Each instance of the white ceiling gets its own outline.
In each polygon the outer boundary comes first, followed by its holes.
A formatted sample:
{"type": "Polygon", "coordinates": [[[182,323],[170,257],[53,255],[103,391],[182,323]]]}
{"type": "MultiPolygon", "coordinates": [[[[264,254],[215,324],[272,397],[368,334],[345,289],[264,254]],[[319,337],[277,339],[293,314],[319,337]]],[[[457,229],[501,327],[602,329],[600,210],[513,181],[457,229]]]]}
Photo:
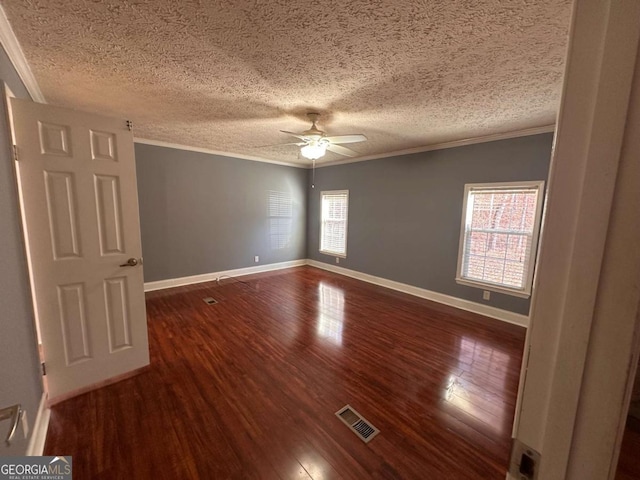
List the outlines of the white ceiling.
{"type": "MultiPolygon", "coordinates": [[[[53,104],[133,119],[137,137],[289,163],[307,163],[295,146],[263,147],[292,140],[278,130],[301,131],[309,127],[305,113],[311,109],[322,113],[318,125],[330,135],[364,133],[370,141],[348,145],[360,155],[368,156],[553,124],[559,100],[570,12],[570,0],[367,0],[266,1],[172,0],[2,0],[3,7],[46,100],[53,104]]],[[[346,158],[329,152],[323,159],[328,162],[346,158]]]]}

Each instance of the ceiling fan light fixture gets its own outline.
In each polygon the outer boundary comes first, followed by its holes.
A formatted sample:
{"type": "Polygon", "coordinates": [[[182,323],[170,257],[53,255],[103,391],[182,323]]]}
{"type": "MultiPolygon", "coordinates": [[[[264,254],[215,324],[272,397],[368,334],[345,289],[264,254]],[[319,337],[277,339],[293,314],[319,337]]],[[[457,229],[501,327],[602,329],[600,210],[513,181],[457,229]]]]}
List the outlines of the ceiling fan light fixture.
{"type": "Polygon", "coordinates": [[[306,145],[301,148],[300,153],[306,158],[311,160],[315,160],[324,156],[326,152],[326,145],[321,144],[313,142],[315,143],[310,143],[306,145]]]}
{"type": "Polygon", "coordinates": [[[339,145],[345,143],[354,143],[366,141],[367,137],[362,134],[336,135],[326,136],[325,132],[317,128],[316,124],[319,114],[314,112],[309,112],[308,116],[312,123],[312,127],[300,133],[281,130],[282,133],[295,137],[298,141],[294,143],[282,144],[283,145],[296,145],[301,147],[300,154],[305,158],[311,160],[316,160],[324,156],[327,150],[336,154],[348,157],[355,157],[359,153],[339,145]]]}

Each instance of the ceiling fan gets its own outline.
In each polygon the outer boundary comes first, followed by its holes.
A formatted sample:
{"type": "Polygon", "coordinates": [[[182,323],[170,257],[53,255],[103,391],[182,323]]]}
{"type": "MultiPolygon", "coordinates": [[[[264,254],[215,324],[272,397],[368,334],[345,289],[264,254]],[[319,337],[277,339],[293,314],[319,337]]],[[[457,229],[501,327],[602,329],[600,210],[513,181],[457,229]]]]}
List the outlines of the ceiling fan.
{"type": "Polygon", "coordinates": [[[295,145],[301,147],[300,153],[307,159],[314,160],[323,157],[327,150],[344,156],[351,157],[356,156],[357,152],[339,145],[340,144],[361,142],[367,140],[366,136],[362,134],[356,134],[332,136],[326,136],[325,132],[317,128],[316,123],[320,113],[310,112],[307,115],[312,123],[312,127],[299,134],[282,130],[281,132],[295,137],[301,140],[301,142],[289,143],[284,145],[295,145]]]}

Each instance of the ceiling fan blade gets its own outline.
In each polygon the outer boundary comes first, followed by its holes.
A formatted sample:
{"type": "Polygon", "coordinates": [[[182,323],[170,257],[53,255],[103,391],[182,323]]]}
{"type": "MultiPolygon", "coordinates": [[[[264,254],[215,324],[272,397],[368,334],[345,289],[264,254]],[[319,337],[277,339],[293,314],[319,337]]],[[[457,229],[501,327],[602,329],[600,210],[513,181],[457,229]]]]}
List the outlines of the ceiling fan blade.
{"type": "Polygon", "coordinates": [[[334,144],[355,143],[364,141],[368,140],[366,136],[362,134],[351,134],[349,135],[344,135],[332,136],[324,137],[329,141],[334,144]]]}
{"type": "Polygon", "coordinates": [[[332,152],[345,156],[349,157],[353,157],[358,155],[358,153],[348,148],[333,144],[328,144],[330,145],[327,145],[326,149],[332,152]]]}
{"type": "Polygon", "coordinates": [[[280,132],[290,135],[305,141],[305,142],[308,141],[308,138],[302,135],[295,133],[287,131],[280,130],[280,132]]]}

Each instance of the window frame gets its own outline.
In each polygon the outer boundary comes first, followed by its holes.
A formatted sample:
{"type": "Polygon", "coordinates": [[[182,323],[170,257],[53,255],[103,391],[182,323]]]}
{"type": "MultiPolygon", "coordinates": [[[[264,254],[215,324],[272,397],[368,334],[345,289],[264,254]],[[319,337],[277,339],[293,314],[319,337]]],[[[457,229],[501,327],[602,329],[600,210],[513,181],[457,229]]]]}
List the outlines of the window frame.
{"type": "Polygon", "coordinates": [[[542,220],[543,203],[545,187],[545,181],[511,181],[509,182],[465,184],[463,202],[457,265],[455,281],[459,284],[510,295],[528,299],[531,295],[533,279],[537,254],[538,243],[542,220]],[[522,288],[510,287],[503,285],[471,279],[462,276],[462,270],[464,262],[464,252],[467,234],[466,228],[467,218],[468,200],[472,191],[487,190],[533,189],[537,189],[536,208],[534,215],[534,224],[531,236],[531,247],[528,258],[525,264],[525,274],[522,288]]]}
{"type": "Polygon", "coordinates": [[[320,253],[334,257],[343,258],[347,258],[348,229],[349,205],[349,190],[332,190],[328,191],[320,191],[320,227],[319,250],[320,253]],[[345,228],[344,253],[326,250],[323,250],[323,241],[325,221],[323,217],[323,202],[325,195],[346,195],[346,203],[345,228]]]}

